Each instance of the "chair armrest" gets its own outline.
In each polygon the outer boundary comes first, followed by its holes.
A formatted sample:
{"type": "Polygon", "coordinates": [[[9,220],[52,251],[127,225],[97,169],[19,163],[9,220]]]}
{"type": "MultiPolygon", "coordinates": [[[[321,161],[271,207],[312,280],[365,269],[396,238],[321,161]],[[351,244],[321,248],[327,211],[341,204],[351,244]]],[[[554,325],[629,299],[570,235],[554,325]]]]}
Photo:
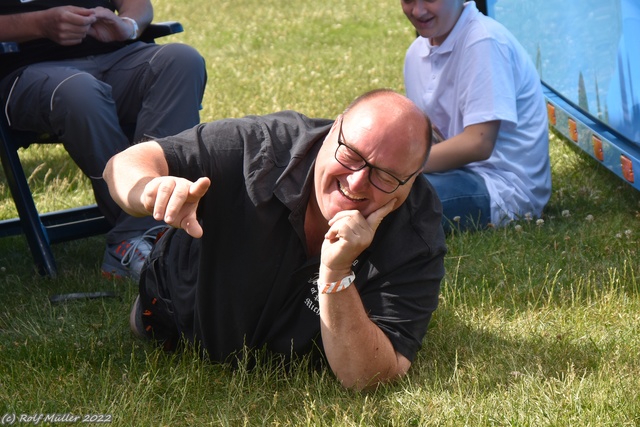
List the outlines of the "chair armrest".
{"type": "Polygon", "coordinates": [[[138,39],[145,42],[153,42],[157,38],[163,37],[168,35],[180,33],[184,31],[183,27],[181,23],[176,21],[166,21],[168,22],[151,23],[144,31],[138,39]]]}
{"type": "MultiPolygon", "coordinates": [[[[138,39],[145,42],[153,42],[155,39],[174,34],[180,33],[184,31],[182,24],[176,21],[168,21],[166,22],[152,23],[144,31],[138,39]]],[[[5,54],[19,52],[19,45],[15,42],[0,42],[0,55],[5,54]]]]}

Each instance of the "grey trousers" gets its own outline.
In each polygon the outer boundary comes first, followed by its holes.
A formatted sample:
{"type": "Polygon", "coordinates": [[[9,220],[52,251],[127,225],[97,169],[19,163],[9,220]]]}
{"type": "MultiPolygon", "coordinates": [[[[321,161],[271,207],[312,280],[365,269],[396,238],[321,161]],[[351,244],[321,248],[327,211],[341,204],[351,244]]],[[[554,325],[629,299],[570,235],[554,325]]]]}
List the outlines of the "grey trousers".
{"type": "Polygon", "coordinates": [[[4,78],[0,83],[0,89],[7,95],[5,109],[10,125],[16,129],[55,134],[77,165],[91,180],[97,204],[114,228],[107,234],[107,243],[118,243],[125,239],[139,235],[158,223],[150,217],[134,218],[124,213],[111,198],[102,176],[105,165],[111,157],[136,142],[176,134],[199,123],[199,113],[206,83],[205,61],[193,47],[178,43],[159,45],[137,42],[113,52],[76,59],[38,63],[4,78]]]}

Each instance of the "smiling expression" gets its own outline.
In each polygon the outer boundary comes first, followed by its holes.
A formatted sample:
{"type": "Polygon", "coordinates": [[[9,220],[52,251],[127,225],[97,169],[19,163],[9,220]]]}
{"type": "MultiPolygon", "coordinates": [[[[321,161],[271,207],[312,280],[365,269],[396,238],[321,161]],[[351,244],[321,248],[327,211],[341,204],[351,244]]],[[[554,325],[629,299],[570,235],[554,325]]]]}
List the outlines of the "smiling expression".
{"type": "Polygon", "coordinates": [[[426,154],[427,121],[424,116],[411,101],[395,93],[390,96],[380,96],[349,111],[335,121],[317,156],[314,172],[314,183],[315,199],[322,217],[327,221],[340,211],[349,210],[358,210],[366,217],[393,199],[398,199],[395,204],[396,208],[407,198],[418,171],[421,167],[426,154]],[[385,171],[402,180],[407,180],[406,185],[400,185],[393,193],[386,193],[375,187],[369,179],[370,168],[369,165],[357,171],[349,170],[336,160],[335,155],[338,144],[338,137],[342,143],[354,150],[370,164],[385,171]],[[339,134],[342,121],[342,135],[339,134]]]}
{"type": "Polygon", "coordinates": [[[401,0],[403,11],[418,33],[421,36],[429,39],[432,45],[439,45],[443,43],[455,25],[463,9],[463,0],[401,0]]]}

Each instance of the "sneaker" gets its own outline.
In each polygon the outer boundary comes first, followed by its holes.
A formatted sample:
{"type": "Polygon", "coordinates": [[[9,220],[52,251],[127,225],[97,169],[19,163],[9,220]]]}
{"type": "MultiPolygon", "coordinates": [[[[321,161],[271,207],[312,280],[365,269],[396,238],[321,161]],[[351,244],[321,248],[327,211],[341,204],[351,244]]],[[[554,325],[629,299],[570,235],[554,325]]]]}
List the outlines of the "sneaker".
{"type": "Polygon", "coordinates": [[[140,296],[138,295],[132,307],[129,320],[130,326],[131,331],[139,338],[148,338],[141,317],[141,309],[140,296]]]}
{"type": "Polygon", "coordinates": [[[101,268],[103,276],[110,278],[131,278],[138,281],[144,263],[157,239],[167,227],[166,225],[160,225],[151,228],[142,235],[122,242],[118,244],[108,244],[105,251],[101,268]]]}

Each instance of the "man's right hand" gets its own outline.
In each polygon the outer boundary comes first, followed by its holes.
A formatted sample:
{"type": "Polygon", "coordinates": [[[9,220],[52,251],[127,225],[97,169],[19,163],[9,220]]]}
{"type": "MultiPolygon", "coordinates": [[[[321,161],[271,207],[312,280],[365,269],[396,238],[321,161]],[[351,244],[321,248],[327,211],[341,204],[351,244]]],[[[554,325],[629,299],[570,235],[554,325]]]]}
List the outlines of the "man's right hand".
{"type": "Polygon", "coordinates": [[[45,14],[45,21],[41,27],[43,36],[61,45],[75,45],[81,43],[87,34],[92,25],[96,22],[96,16],[94,10],[72,6],[62,6],[49,9],[43,12],[45,14]]]}
{"type": "Polygon", "coordinates": [[[141,202],[157,221],[163,220],[168,224],[175,227],[184,229],[192,237],[199,238],[203,235],[203,231],[196,217],[196,212],[199,202],[210,186],[210,179],[203,177],[194,182],[182,178],[171,176],[155,177],[147,183],[141,196],[141,202]]]}

